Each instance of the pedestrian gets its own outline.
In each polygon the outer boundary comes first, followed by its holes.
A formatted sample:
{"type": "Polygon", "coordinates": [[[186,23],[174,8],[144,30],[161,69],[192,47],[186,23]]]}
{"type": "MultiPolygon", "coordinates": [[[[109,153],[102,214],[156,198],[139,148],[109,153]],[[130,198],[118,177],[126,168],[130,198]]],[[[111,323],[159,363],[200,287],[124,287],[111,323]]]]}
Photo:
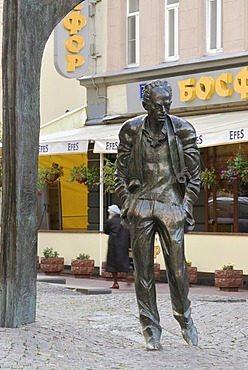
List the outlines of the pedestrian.
{"type": "Polygon", "coordinates": [[[200,164],[195,131],[191,124],[183,119],[168,114],[172,100],[172,90],[168,82],[157,80],[146,84],[143,91],[143,106],[148,113],[126,121],[122,127],[119,134],[120,143],[118,148],[116,186],[116,194],[120,197],[122,205],[121,217],[130,230],[135,273],[135,286],[141,324],[146,343],[146,350],[162,350],[160,339],[162,330],[156,300],[156,293],[154,277],[154,237],[158,232],[165,262],[174,317],[179,322],[184,340],[190,345],[197,345],[198,341],[197,330],[191,317],[190,302],[188,298],[189,288],[188,271],[184,253],[184,232],[194,228],[193,205],[197,199],[200,188],[200,164]]]}
{"type": "Polygon", "coordinates": [[[129,273],[130,263],[129,255],[130,239],[130,234],[128,229],[121,224],[120,211],[119,206],[113,204],[108,207],[109,216],[104,229],[105,234],[109,235],[108,244],[107,260],[106,267],[106,271],[112,273],[113,279],[113,285],[109,288],[114,289],[119,289],[118,278],[118,272],[124,272],[129,273]]]}

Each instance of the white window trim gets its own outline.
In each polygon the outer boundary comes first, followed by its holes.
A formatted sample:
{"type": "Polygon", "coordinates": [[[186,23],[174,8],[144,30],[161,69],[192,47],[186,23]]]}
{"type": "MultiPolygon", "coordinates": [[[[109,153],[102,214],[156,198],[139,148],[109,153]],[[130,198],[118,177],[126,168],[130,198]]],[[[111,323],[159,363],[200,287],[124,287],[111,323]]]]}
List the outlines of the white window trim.
{"type": "Polygon", "coordinates": [[[165,12],[165,61],[172,61],[179,60],[179,41],[178,43],[179,37],[179,0],[177,4],[175,4],[167,5],[167,0],[164,1],[166,1],[165,12]],[[173,56],[169,56],[169,34],[168,30],[169,18],[169,11],[174,8],[175,14],[174,12],[175,19],[174,26],[175,46],[174,44],[175,51],[175,55],[173,56]]]}
{"type": "Polygon", "coordinates": [[[136,12],[129,13],[129,0],[127,2],[127,8],[126,27],[126,64],[128,68],[136,67],[139,66],[140,52],[140,42],[139,35],[140,37],[139,26],[139,12],[140,11],[136,12]],[[132,16],[135,16],[136,31],[135,38],[136,41],[135,46],[136,58],[136,62],[134,63],[128,63],[128,56],[129,58],[128,49],[128,18],[132,16]]]}
{"type": "Polygon", "coordinates": [[[222,0],[217,0],[217,43],[217,48],[213,49],[210,49],[210,4],[212,0],[206,0],[206,53],[209,54],[213,54],[220,53],[224,50],[221,44],[222,36],[222,9],[222,0]]]}

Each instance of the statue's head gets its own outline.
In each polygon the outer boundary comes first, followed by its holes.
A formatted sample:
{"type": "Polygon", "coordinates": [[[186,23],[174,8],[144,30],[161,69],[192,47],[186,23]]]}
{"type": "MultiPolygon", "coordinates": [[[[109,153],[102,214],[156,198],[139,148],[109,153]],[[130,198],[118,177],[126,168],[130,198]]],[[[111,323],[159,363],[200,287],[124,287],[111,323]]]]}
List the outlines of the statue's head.
{"type": "Polygon", "coordinates": [[[158,121],[164,121],[169,111],[171,105],[172,99],[172,91],[171,87],[167,81],[155,80],[145,85],[143,92],[143,99],[142,103],[145,110],[147,110],[148,114],[158,121]]]}

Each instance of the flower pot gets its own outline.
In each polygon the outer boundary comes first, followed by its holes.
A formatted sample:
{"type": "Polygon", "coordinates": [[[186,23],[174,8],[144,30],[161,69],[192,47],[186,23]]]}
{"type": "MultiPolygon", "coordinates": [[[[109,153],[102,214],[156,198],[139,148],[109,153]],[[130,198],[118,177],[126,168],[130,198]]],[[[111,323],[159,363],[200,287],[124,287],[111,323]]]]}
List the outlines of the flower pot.
{"type": "MultiPolygon", "coordinates": [[[[118,278],[121,278],[133,280],[134,274],[134,272],[132,271],[128,272],[118,272],[118,278]]],[[[102,272],[101,276],[108,279],[112,279],[113,278],[112,273],[106,271],[106,262],[102,262],[102,272]]]]}
{"type": "Polygon", "coordinates": [[[189,280],[189,284],[197,284],[197,268],[198,267],[188,266],[188,272],[189,280]]]}
{"type": "Polygon", "coordinates": [[[106,271],[106,262],[102,262],[102,271],[101,276],[105,278],[112,278],[112,273],[106,271]]]}
{"type": "Polygon", "coordinates": [[[63,271],[64,267],[64,258],[62,257],[51,257],[47,258],[45,257],[41,257],[41,262],[40,266],[41,270],[45,272],[46,275],[55,275],[59,274],[63,271]]]}
{"type": "Polygon", "coordinates": [[[94,265],[95,261],[90,259],[81,260],[79,259],[74,259],[72,260],[71,261],[71,274],[74,274],[75,277],[78,278],[86,277],[94,274],[94,265]]]}
{"type": "Polygon", "coordinates": [[[159,281],[160,279],[160,264],[156,263],[154,263],[154,276],[156,281],[159,281]]]}
{"type": "Polygon", "coordinates": [[[59,177],[60,176],[56,173],[48,173],[46,176],[46,178],[48,182],[52,182],[56,181],[59,177]]]}
{"type": "Polygon", "coordinates": [[[239,288],[243,286],[243,270],[215,270],[215,286],[220,288],[220,290],[225,291],[238,291],[238,287],[239,288]]]}
{"type": "Polygon", "coordinates": [[[87,179],[82,177],[83,176],[79,173],[78,173],[76,174],[75,175],[75,180],[80,184],[81,184],[86,181],[87,181],[87,179]]]}

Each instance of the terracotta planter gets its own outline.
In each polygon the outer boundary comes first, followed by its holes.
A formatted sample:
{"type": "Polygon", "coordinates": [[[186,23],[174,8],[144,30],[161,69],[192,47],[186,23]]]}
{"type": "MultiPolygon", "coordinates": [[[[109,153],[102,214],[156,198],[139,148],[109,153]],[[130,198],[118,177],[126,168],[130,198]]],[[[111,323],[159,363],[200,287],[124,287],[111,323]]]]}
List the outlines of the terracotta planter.
{"type": "Polygon", "coordinates": [[[75,180],[80,184],[81,184],[87,180],[86,178],[82,178],[82,175],[80,173],[76,173],[78,174],[75,174],[75,180]]]}
{"type": "Polygon", "coordinates": [[[94,274],[94,267],[95,261],[90,259],[81,260],[79,259],[75,259],[71,260],[71,274],[75,274],[73,275],[77,278],[86,277],[91,275],[94,274]]]}
{"type": "MultiPolygon", "coordinates": [[[[106,271],[106,262],[102,262],[102,275],[100,276],[107,278],[112,278],[112,273],[106,271]]],[[[160,280],[160,264],[156,263],[155,262],[154,267],[155,280],[160,280]]],[[[130,274],[128,273],[122,272],[118,272],[118,277],[121,278],[125,278],[130,277],[130,274]]],[[[135,271],[134,273],[133,271],[133,277],[134,275],[135,271]]]]}
{"type": "Polygon", "coordinates": [[[105,278],[112,278],[112,273],[106,271],[106,262],[102,262],[102,272],[101,276],[105,278]]]}
{"type": "Polygon", "coordinates": [[[155,280],[158,281],[160,280],[160,264],[156,263],[154,263],[154,272],[155,280]]]}
{"type": "Polygon", "coordinates": [[[57,180],[59,176],[57,173],[48,173],[46,176],[47,181],[49,182],[53,182],[57,180]]]}
{"type": "MultiPolygon", "coordinates": [[[[106,262],[102,262],[102,272],[101,276],[108,279],[112,279],[112,273],[106,271],[106,262]]],[[[133,278],[134,274],[133,272],[133,274],[124,272],[118,272],[118,278],[122,278],[126,279],[129,278],[129,279],[133,278]]]]}
{"type": "Polygon", "coordinates": [[[41,257],[41,262],[40,266],[41,270],[45,272],[46,275],[56,275],[63,271],[64,267],[64,258],[62,257],[52,257],[48,258],[44,257],[41,257]]]}
{"type": "Polygon", "coordinates": [[[220,288],[220,290],[225,291],[238,291],[238,288],[243,287],[243,270],[215,270],[215,286],[220,288]]]}
{"type": "Polygon", "coordinates": [[[188,266],[188,272],[189,280],[189,284],[197,284],[197,268],[198,267],[188,266]]]}

